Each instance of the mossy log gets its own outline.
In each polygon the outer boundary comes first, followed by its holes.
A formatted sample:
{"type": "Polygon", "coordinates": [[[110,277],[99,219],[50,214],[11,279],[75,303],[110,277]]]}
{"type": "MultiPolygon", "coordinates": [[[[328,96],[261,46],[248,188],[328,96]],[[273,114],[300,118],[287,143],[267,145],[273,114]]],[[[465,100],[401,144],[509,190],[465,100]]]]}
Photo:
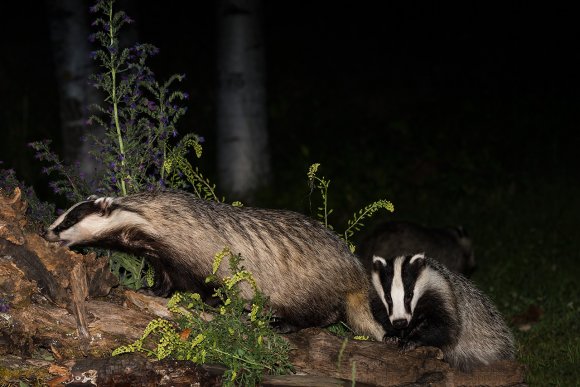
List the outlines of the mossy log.
{"type": "MultiPolygon", "coordinates": [[[[0,191],[0,372],[0,383],[12,382],[16,374],[29,381],[30,375],[21,370],[35,369],[43,382],[52,385],[189,385],[197,383],[206,386],[219,385],[222,369],[218,366],[196,366],[189,362],[169,361],[153,361],[137,355],[109,356],[114,348],[133,342],[140,337],[148,322],[157,317],[172,318],[166,307],[167,300],[117,288],[117,279],[109,272],[106,260],[97,258],[94,254],[82,255],[53,243],[48,243],[36,232],[27,228],[26,205],[17,189],[9,195],[0,191]]],[[[391,344],[367,341],[344,340],[320,329],[308,329],[285,336],[292,346],[291,359],[297,375],[265,378],[263,385],[278,386],[349,386],[355,379],[358,386],[455,386],[514,386],[524,384],[524,367],[516,362],[503,362],[479,368],[468,374],[456,371],[442,360],[441,352],[434,348],[420,348],[403,354],[391,344]]]]}

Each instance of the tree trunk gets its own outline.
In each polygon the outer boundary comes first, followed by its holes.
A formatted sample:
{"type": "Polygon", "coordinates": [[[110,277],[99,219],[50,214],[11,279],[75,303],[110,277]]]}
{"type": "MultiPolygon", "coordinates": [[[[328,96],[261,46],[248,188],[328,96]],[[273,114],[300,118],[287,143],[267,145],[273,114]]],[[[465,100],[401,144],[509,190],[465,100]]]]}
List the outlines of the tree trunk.
{"type": "MultiPolygon", "coordinates": [[[[89,106],[99,101],[97,89],[89,85],[88,79],[94,68],[90,55],[88,8],[87,2],[82,0],[46,0],[47,7],[50,15],[50,32],[52,44],[53,57],[59,91],[62,145],[64,161],[68,164],[79,163],[80,170],[89,180],[95,176],[97,168],[97,162],[89,153],[92,142],[86,139],[89,129],[87,123],[89,106]]],[[[102,129],[90,128],[93,135],[99,137],[104,134],[102,129]]]]}
{"type": "Polygon", "coordinates": [[[268,146],[264,51],[261,23],[261,0],[219,0],[218,5],[218,85],[217,124],[218,169],[220,188],[234,199],[251,200],[256,190],[270,181],[270,163],[268,146]]]}

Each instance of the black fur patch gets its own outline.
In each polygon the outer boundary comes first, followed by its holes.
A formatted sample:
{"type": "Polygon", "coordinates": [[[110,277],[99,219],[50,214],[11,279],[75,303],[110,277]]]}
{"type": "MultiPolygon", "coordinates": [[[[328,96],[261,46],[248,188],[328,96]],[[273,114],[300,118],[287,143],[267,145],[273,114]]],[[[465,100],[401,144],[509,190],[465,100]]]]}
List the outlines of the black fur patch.
{"type": "MultiPolygon", "coordinates": [[[[385,311],[387,320],[388,320],[388,315],[392,314],[393,304],[390,292],[394,274],[393,259],[388,259],[385,266],[381,261],[375,261],[373,264],[373,271],[377,273],[382,287],[382,294],[379,294],[379,297],[383,296],[388,306],[388,311],[389,312],[385,311]]],[[[380,306],[384,311],[384,304],[380,300],[380,306]]],[[[379,318],[378,321],[382,321],[379,318]]]]}
{"type": "Polygon", "coordinates": [[[421,258],[416,259],[412,264],[411,262],[411,258],[414,257],[410,255],[405,257],[402,265],[401,272],[402,279],[404,290],[404,301],[405,309],[407,313],[411,314],[411,301],[413,297],[414,293],[414,289],[418,278],[425,266],[425,260],[421,258]]]}
{"type": "Polygon", "coordinates": [[[92,214],[101,212],[101,208],[92,201],[88,202],[83,202],[78,205],[67,214],[63,220],[53,231],[56,235],[63,231],[75,225],[82,219],[92,214]]]}

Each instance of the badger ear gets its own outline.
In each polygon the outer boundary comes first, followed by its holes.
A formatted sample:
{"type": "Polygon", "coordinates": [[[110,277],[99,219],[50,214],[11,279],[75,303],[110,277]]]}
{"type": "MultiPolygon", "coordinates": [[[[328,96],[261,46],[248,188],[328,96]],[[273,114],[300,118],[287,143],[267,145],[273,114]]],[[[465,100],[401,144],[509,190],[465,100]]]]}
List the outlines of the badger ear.
{"type": "Polygon", "coordinates": [[[88,196],[86,200],[89,201],[93,201],[99,198],[98,197],[98,196],[94,194],[92,195],[89,196],[89,198],[88,196]]]}
{"type": "Polygon", "coordinates": [[[419,253],[414,255],[410,258],[409,263],[412,264],[421,266],[425,265],[425,253],[419,253]]]}
{"type": "Polygon", "coordinates": [[[383,258],[379,256],[373,255],[373,264],[382,264],[380,265],[386,266],[386,260],[383,258]]]}
{"type": "Polygon", "coordinates": [[[109,215],[112,210],[114,209],[113,202],[113,198],[109,197],[103,197],[95,200],[94,203],[98,208],[102,216],[103,215],[109,215]]]}

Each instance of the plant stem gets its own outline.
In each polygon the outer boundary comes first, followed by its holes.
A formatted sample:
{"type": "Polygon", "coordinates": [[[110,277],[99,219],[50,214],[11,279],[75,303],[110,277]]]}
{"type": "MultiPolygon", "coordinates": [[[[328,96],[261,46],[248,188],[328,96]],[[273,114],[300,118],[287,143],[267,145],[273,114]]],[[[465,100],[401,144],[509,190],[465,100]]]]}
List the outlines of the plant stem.
{"type": "MultiPolygon", "coordinates": [[[[111,94],[113,105],[113,115],[118,139],[119,149],[121,156],[121,167],[122,175],[120,180],[121,186],[121,191],[123,196],[127,196],[127,192],[125,184],[125,153],[123,139],[119,122],[118,105],[116,90],[116,66],[115,61],[116,53],[111,52],[111,79],[112,81],[111,94]]],[[[112,1],[109,4],[109,27],[110,45],[113,46],[115,41],[113,27],[113,10],[112,1]]]]}

